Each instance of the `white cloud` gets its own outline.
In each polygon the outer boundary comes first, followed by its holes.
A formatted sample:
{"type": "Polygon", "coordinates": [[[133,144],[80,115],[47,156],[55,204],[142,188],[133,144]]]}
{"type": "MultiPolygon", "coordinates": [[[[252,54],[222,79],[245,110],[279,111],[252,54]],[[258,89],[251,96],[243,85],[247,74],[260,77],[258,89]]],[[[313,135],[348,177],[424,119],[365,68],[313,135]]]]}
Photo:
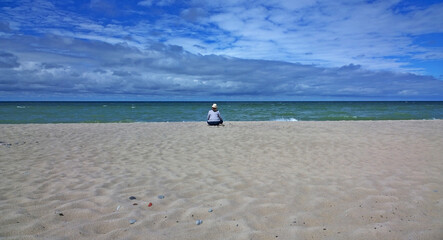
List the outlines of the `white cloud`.
{"type": "MultiPolygon", "coordinates": [[[[293,97],[297,96],[376,97],[428,97],[441,98],[442,82],[430,77],[406,73],[411,72],[425,73],[423,69],[409,66],[411,59],[443,59],[443,49],[416,45],[413,37],[420,34],[442,32],[442,26],[434,23],[442,21],[443,3],[425,7],[396,10],[397,1],[377,1],[370,3],[363,1],[253,1],[194,1],[186,7],[178,9],[173,13],[161,9],[175,1],[140,1],[137,6],[143,6],[135,18],[104,20],[58,8],[51,4],[17,6],[0,13],[0,44],[6,49],[0,55],[0,91],[44,91],[49,92],[141,94],[167,94],[188,95],[217,93],[228,96],[238,96],[242,97],[259,94],[265,97],[280,96],[293,97]]],[[[95,1],[93,6],[107,8],[103,1],[95,1]]]]}
{"type": "MultiPolygon", "coordinates": [[[[443,48],[428,48],[414,44],[413,37],[417,35],[435,32],[443,32],[443,26],[435,23],[443,21],[443,3],[430,6],[399,11],[397,5],[400,1],[376,1],[372,3],[361,1],[267,1],[259,2],[235,1],[229,2],[221,1],[201,2],[195,1],[193,5],[180,11],[178,15],[165,13],[158,15],[154,22],[143,20],[131,25],[124,26],[120,23],[104,24],[76,14],[60,10],[50,3],[32,6],[33,11],[25,7],[17,7],[7,12],[13,14],[11,26],[18,23],[22,28],[28,28],[40,20],[39,27],[32,30],[44,33],[65,34],[82,38],[99,40],[111,43],[124,42],[140,48],[152,41],[160,41],[182,46],[194,53],[227,55],[242,58],[277,60],[332,67],[351,63],[364,65],[367,69],[403,71],[418,71],[407,64],[407,59],[441,59],[443,48]],[[73,29],[60,28],[59,25],[73,26],[73,29]],[[48,16],[42,19],[41,15],[48,16]]],[[[149,7],[171,5],[175,1],[151,1],[138,1],[138,5],[149,7]]],[[[90,4],[103,6],[103,1],[97,1],[90,4]]]]}
{"type": "Polygon", "coordinates": [[[159,6],[168,6],[174,4],[175,0],[145,0],[137,3],[137,5],[148,7],[150,7],[154,5],[159,6]]]}
{"type": "Polygon", "coordinates": [[[404,14],[395,12],[391,8],[399,1],[379,1],[371,4],[366,2],[352,2],[320,1],[315,4],[307,0],[306,4],[302,4],[289,10],[282,8],[274,8],[269,10],[261,8],[247,8],[240,5],[233,8],[221,9],[220,13],[210,17],[210,21],[234,36],[236,41],[230,43],[231,47],[224,50],[233,56],[249,58],[251,54],[258,59],[265,59],[284,60],[292,62],[313,63],[325,66],[337,66],[350,63],[363,64],[368,68],[373,69],[407,70],[403,62],[395,62],[392,56],[413,57],[418,52],[426,52],[435,54],[435,49],[426,49],[413,44],[413,36],[419,34],[440,31],[442,27],[435,26],[435,22],[443,22],[443,15],[438,13],[443,11],[441,3],[436,5],[404,14]],[[274,44],[262,44],[263,39],[274,44]],[[260,54],[254,51],[259,48],[260,54]]]}
{"type": "Polygon", "coordinates": [[[138,2],[138,5],[143,6],[149,7],[153,5],[153,0],[146,0],[138,2]]]}
{"type": "Polygon", "coordinates": [[[418,95],[418,92],[414,90],[402,90],[398,92],[399,95],[408,96],[413,96],[418,95]]]}
{"type": "MultiPolygon", "coordinates": [[[[48,36],[34,43],[52,42],[53,52],[31,46],[25,49],[18,49],[1,54],[18,63],[19,67],[0,69],[0,91],[6,92],[61,93],[81,94],[86,93],[94,94],[165,95],[176,97],[209,96],[216,94],[220,96],[235,96],[241,99],[259,94],[262,97],[271,99],[275,97],[294,99],[305,97],[371,98],[384,97],[398,98],[419,97],[426,98],[439,97],[443,91],[443,82],[430,77],[425,77],[412,74],[395,74],[391,72],[378,72],[366,70],[357,65],[349,65],[338,68],[327,68],[311,65],[295,64],[276,61],[250,60],[212,55],[207,56],[192,54],[177,46],[165,45],[153,45],[142,52],[135,48],[125,45],[103,43],[99,41],[70,39],[48,36]],[[56,49],[70,49],[71,53],[65,54],[56,49]]],[[[29,40],[16,38],[10,41],[1,40],[0,44],[12,50],[17,42],[21,45],[28,45],[23,42],[29,40]]]]}

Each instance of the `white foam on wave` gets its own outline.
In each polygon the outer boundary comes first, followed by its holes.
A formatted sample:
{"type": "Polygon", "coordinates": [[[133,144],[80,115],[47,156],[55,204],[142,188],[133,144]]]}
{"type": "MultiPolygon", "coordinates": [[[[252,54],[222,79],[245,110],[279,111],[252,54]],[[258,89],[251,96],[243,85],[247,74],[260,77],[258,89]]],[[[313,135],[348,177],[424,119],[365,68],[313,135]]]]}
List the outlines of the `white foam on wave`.
{"type": "Polygon", "coordinates": [[[17,108],[26,108],[26,106],[17,106],[17,108]]]}
{"type": "Polygon", "coordinates": [[[272,120],[275,121],[287,121],[292,122],[299,121],[297,119],[293,118],[279,118],[272,120]]]}

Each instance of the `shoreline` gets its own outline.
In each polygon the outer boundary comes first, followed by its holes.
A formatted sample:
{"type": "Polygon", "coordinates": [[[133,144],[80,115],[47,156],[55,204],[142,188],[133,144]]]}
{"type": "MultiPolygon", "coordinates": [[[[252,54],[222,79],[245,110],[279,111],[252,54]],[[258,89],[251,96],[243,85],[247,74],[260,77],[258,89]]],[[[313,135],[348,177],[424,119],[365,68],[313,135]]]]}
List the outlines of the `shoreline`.
{"type": "Polygon", "coordinates": [[[153,239],[299,239],[439,239],[443,237],[443,160],[443,120],[359,120],[355,121],[311,121],[283,122],[273,121],[227,122],[225,127],[210,127],[204,122],[154,122],[122,123],[0,124],[0,239],[144,239],[148,236],[153,239]],[[200,226],[195,223],[202,219],[200,226]]]}
{"type": "MultiPolygon", "coordinates": [[[[398,119],[400,120],[394,119],[389,119],[387,120],[285,120],[253,121],[225,121],[225,123],[286,123],[309,122],[314,123],[329,122],[333,122],[331,123],[338,122],[401,122],[424,121],[424,122],[431,121],[443,121],[443,119],[398,119]]],[[[55,124],[53,125],[62,124],[146,124],[155,123],[153,124],[164,123],[178,124],[185,123],[202,123],[206,124],[206,121],[180,121],[174,122],[172,121],[144,122],[139,122],[62,122],[50,123],[52,122],[44,123],[0,123],[0,126],[5,125],[46,125],[55,124]]]]}

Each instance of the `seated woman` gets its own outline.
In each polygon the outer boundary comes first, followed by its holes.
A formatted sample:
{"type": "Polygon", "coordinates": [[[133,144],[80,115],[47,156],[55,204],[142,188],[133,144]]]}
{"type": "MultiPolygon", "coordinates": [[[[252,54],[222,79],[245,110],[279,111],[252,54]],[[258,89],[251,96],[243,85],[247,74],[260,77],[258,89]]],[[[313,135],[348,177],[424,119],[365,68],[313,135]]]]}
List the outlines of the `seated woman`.
{"type": "Polygon", "coordinates": [[[223,126],[223,120],[220,113],[217,109],[217,104],[214,103],[212,106],[212,109],[208,112],[207,119],[207,123],[210,125],[217,125],[222,124],[223,126]]]}

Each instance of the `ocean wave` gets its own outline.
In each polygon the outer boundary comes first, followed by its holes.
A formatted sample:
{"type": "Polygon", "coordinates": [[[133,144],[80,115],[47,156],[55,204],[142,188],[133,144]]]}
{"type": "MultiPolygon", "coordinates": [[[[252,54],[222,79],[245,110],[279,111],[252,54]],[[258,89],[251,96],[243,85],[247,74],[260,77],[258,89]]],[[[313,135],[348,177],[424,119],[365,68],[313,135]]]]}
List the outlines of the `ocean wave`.
{"type": "Polygon", "coordinates": [[[293,118],[278,118],[271,121],[287,121],[292,122],[299,121],[297,119],[293,118]]]}

